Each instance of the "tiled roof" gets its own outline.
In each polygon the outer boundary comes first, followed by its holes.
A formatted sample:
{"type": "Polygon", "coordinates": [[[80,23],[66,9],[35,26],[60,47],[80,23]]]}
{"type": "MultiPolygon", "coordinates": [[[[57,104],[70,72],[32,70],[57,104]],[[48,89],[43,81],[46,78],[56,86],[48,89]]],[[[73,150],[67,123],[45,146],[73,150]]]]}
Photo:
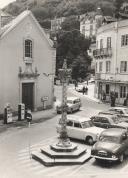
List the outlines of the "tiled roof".
{"type": "Polygon", "coordinates": [[[49,39],[48,38],[43,29],[39,24],[31,12],[32,11],[27,10],[25,11],[24,11],[20,14],[14,19],[6,25],[5,26],[1,28],[1,39],[7,34],[20,23],[23,19],[29,15],[31,16],[31,17],[34,21],[38,27],[41,32],[45,37],[49,43],[51,47],[53,46],[53,42],[49,39]]]}

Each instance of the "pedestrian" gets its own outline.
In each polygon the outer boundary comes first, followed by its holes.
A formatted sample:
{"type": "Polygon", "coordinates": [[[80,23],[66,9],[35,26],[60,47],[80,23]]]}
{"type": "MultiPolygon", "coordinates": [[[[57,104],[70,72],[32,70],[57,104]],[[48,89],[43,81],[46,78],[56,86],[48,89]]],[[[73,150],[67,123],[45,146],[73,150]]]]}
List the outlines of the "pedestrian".
{"type": "Polygon", "coordinates": [[[30,109],[27,109],[26,114],[26,118],[28,122],[31,122],[32,120],[32,114],[30,109]]]}
{"type": "Polygon", "coordinates": [[[76,88],[78,85],[77,81],[75,80],[74,84],[75,86],[75,91],[76,89],[76,88]]]}
{"type": "Polygon", "coordinates": [[[85,94],[86,90],[85,86],[83,86],[83,96],[85,94]]]}
{"type": "Polygon", "coordinates": [[[86,85],[85,92],[86,96],[88,93],[88,87],[86,85]]]}

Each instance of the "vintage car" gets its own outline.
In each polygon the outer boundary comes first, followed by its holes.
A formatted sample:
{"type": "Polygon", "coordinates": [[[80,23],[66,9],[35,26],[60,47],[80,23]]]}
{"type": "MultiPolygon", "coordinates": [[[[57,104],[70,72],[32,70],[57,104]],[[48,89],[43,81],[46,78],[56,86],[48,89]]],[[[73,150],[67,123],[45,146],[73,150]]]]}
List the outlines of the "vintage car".
{"type": "Polygon", "coordinates": [[[118,116],[124,118],[125,118],[125,122],[128,122],[128,108],[124,107],[111,107],[113,108],[109,108],[108,111],[117,113],[118,116]]]}
{"type": "Polygon", "coordinates": [[[92,116],[91,118],[90,118],[95,126],[103,128],[123,128],[128,129],[128,123],[124,122],[123,119],[115,115],[97,114],[99,115],[92,116]]]}
{"type": "Polygon", "coordinates": [[[83,92],[83,86],[85,85],[78,85],[75,90],[78,92],[83,92]]]}
{"type": "Polygon", "coordinates": [[[127,155],[128,153],[128,133],[126,129],[114,128],[109,128],[111,129],[107,129],[102,132],[99,137],[99,141],[96,141],[98,142],[94,144],[91,150],[91,157],[95,158],[97,161],[101,160],[116,161],[123,162],[125,155],[127,155]]]}
{"type": "MultiPolygon", "coordinates": [[[[67,113],[73,113],[75,111],[79,110],[81,106],[81,101],[79,97],[68,97],[67,100],[67,113]]],[[[56,106],[56,109],[57,113],[61,113],[62,111],[62,105],[60,102],[60,104],[56,106]]]]}
{"type": "MultiPolygon", "coordinates": [[[[71,138],[80,139],[78,140],[83,140],[90,145],[91,145],[95,142],[97,141],[99,134],[105,129],[99,128],[94,126],[91,120],[88,118],[83,117],[83,118],[79,116],[70,115],[70,117],[68,114],[67,123],[67,132],[69,137],[71,138]]],[[[57,128],[57,132],[60,133],[61,125],[61,120],[60,118],[59,122],[56,127],[57,128]]]]}

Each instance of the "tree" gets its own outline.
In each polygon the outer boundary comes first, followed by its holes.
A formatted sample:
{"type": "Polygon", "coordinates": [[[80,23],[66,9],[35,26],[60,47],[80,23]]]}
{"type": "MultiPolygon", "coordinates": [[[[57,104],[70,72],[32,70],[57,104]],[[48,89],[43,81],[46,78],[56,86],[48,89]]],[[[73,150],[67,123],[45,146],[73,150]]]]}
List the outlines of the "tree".
{"type": "Polygon", "coordinates": [[[83,78],[85,78],[87,73],[88,73],[88,66],[89,66],[91,62],[91,58],[88,56],[87,51],[89,48],[90,43],[90,39],[84,39],[86,38],[82,35],[78,29],[78,25],[79,21],[75,18],[73,17],[69,17],[62,25],[62,29],[57,35],[57,55],[56,70],[57,68],[56,74],[58,74],[58,69],[62,67],[63,61],[65,57],[67,59],[68,67],[69,65],[72,69],[72,78],[76,79],[80,77],[83,78]]]}
{"type": "Polygon", "coordinates": [[[120,9],[124,1],[125,0],[115,0],[114,4],[115,10],[115,17],[118,18],[119,18],[119,15],[120,9]]]}

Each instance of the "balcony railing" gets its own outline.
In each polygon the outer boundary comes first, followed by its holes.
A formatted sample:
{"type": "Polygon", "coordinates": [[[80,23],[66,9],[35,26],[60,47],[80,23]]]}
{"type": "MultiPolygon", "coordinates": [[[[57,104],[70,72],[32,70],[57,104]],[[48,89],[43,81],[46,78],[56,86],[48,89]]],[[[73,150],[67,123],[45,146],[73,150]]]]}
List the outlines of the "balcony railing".
{"type": "Polygon", "coordinates": [[[101,78],[101,74],[100,73],[96,73],[95,76],[95,80],[100,80],[101,78]]]}
{"type": "Polygon", "coordinates": [[[101,49],[97,49],[93,51],[93,56],[96,58],[111,57],[112,55],[112,49],[110,48],[103,48],[101,49]]]}

